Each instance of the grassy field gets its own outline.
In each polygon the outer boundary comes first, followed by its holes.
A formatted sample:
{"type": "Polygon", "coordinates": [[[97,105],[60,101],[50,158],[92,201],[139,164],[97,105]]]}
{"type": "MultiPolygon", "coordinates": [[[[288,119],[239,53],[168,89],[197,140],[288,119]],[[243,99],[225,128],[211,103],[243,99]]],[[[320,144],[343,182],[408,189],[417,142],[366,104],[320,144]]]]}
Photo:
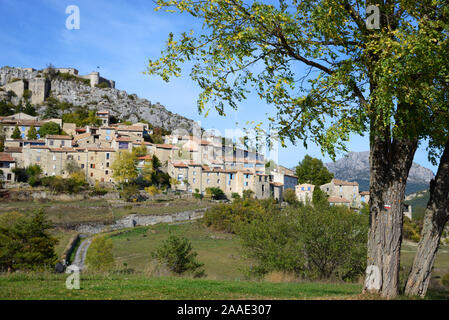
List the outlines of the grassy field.
{"type": "Polygon", "coordinates": [[[0,214],[7,212],[16,211],[28,213],[41,208],[45,211],[49,219],[58,226],[70,226],[83,223],[111,223],[118,219],[130,214],[149,215],[157,215],[174,213],[208,207],[214,204],[207,201],[199,201],[195,199],[177,199],[169,201],[148,201],[136,204],[131,203],[118,207],[114,207],[104,200],[65,201],[40,202],[34,201],[0,202],[0,214]]]}
{"type": "Polygon", "coordinates": [[[240,280],[245,279],[243,269],[250,265],[250,261],[242,256],[241,248],[237,237],[229,234],[213,231],[205,227],[198,222],[182,224],[175,225],[162,224],[146,227],[139,227],[129,230],[116,233],[110,237],[113,241],[116,264],[118,268],[122,267],[126,262],[127,268],[140,272],[148,273],[151,257],[151,252],[167,238],[170,232],[174,234],[184,236],[190,240],[194,249],[198,254],[198,260],[205,264],[205,269],[208,279],[221,280],[240,280]]]}
{"type": "Polygon", "coordinates": [[[147,277],[140,275],[112,275],[108,276],[90,275],[82,275],[80,282],[80,290],[69,290],[65,288],[66,275],[38,275],[17,274],[8,276],[0,276],[0,299],[155,299],[192,299],[196,300],[219,299],[302,299],[349,298],[354,297],[361,291],[361,285],[357,284],[305,283],[271,283],[263,282],[192,279],[169,277],[147,277]]]}
{"type": "MultiPolygon", "coordinates": [[[[174,224],[163,224],[116,231],[106,234],[113,242],[116,265],[115,271],[109,275],[82,274],[81,283],[81,290],[67,290],[64,285],[67,275],[43,274],[24,274],[0,275],[0,299],[369,299],[374,298],[360,295],[362,283],[319,283],[302,282],[292,278],[270,277],[263,281],[248,280],[245,270],[251,265],[251,261],[244,257],[237,235],[214,231],[197,222],[174,224]],[[165,272],[156,277],[151,268],[151,253],[170,233],[184,236],[191,241],[194,250],[198,252],[198,261],[203,262],[207,276],[202,279],[183,278],[170,276],[165,272]]],[[[73,203],[52,203],[46,207],[52,220],[57,220],[59,215],[63,216],[60,221],[90,221],[104,218],[106,202],[96,202],[94,208],[85,210],[94,203],[88,201],[73,203]],[[75,213],[69,210],[75,207],[75,213]]],[[[179,200],[169,206],[162,202],[147,203],[146,207],[137,207],[115,208],[111,219],[132,213],[149,214],[156,214],[182,211],[207,205],[206,202],[179,200]]],[[[449,299],[449,292],[439,286],[439,277],[449,272],[449,246],[442,246],[439,251],[433,273],[432,288],[427,295],[429,299],[449,299]]],[[[411,242],[404,242],[401,254],[401,280],[404,281],[413,260],[417,245],[411,242]]],[[[60,240],[55,250],[60,258],[68,242],[75,232],[57,228],[52,233],[60,240]]],[[[28,211],[37,207],[35,203],[21,203],[17,209],[28,211]]],[[[10,208],[12,204],[1,203],[0,212],[6,207],[10,208]]]]}

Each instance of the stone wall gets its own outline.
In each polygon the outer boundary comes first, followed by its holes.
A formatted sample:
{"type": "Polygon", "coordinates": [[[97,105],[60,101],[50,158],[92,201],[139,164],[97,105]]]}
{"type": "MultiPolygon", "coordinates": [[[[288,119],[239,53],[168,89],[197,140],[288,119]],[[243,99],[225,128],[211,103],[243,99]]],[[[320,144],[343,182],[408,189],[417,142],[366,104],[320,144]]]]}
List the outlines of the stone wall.
{"type": "Polygon", "coordinates": [[[30,79],[28,82],[28,87],[32,94],[31,97],[31,103],[34,104],[42,104],[49,95],[50,91],[50,82],[47,80],[43,78],[33,78],[35,79],[30,79]]]}
{"type": "Polygon", "coordinates": [[[98,224],[86,224],[80,225],[76,227],[76,231],[80,233],[89,234],[94,234],[128,228],[132,228],[138,226],[145,226],[152,225],[160,223],[170,223],[186,221],[190,221],[202,218],[207,208],[195,210],[176,213],[172,214],[162,215],[137,215],[133,214],[119,220],[114,224],[110,225],[98,224]]]}

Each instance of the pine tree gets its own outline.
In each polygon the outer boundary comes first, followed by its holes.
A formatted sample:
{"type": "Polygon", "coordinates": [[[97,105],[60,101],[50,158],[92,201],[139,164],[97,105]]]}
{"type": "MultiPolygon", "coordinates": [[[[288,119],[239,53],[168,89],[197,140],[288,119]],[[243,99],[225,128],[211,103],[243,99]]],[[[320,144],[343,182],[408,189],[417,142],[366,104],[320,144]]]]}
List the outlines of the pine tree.
{"type": "Polygon", "coordinates": [[[28,139],[31,140],[36,140],[38,138],[36,129],[35,128],[33,124],[28,131],[27,136],[28,139]]]}
{"type": "Polygon", "coordinates": [[[17,125],[16,125],[14,130],[11,136],[12,139],[20,139],[22,138],[21,133],[17,125]]]}

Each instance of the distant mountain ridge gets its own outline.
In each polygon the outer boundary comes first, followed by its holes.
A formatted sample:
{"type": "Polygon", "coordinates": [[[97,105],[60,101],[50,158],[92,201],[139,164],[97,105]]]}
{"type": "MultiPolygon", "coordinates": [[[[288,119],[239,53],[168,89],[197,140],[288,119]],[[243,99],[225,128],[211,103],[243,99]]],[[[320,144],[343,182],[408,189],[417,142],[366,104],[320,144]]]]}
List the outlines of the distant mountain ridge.
{"type": "MultiPolygon", "coordinates": [[[[340,159],[335,162],[325,163],[325,166],[334,174],[335,178],[350,181],[357,181],[359,184],[359,191],[369,191],[369,151],[364,152],[350,152],[345,157],[340,159]]],[[[416,192],[428,189],[430,180],[434,178],[434,174],[431,170],[420,165],[414,162],[412,165],[407,182],[406,191],[406,195],[416,192]]]]}

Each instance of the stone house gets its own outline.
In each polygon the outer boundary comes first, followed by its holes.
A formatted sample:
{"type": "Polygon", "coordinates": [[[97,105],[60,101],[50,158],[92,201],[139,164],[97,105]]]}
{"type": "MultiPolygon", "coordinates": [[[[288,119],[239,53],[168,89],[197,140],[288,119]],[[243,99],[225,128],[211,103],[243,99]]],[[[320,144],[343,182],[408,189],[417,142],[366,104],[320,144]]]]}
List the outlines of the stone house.
{"type": "Polygon", "coordinates": [[[296,196],[298,200],[299,201],[305,204],[308,203],[312,203],[314,188],[316,187],[312,184],[310,184],[304,183],[306,184],[301,184],[296,186],[295,189],[296,196]]]}
{"type": "Polygon", "coordinates": [[[321,190],[328,194],[329,198],[339,198],[347,201],[340,203],[349,203],[351,208],[360,208],[361,205],[360,200],[359,187],[357,182],[351,182],[345,181],[338,179],[332,179],[331,182],[320,186],[321,190]]]}
{"type": "Polygon", "coordinates": [[[16,162],[14,158],[12,157],[10,153],[0,152],[0,169],[2,172],[2,176],[1,174],[0,179],[3,181],[9,182],[14,181],[15,177],[13,170],[16,166],[16,162]]]}

